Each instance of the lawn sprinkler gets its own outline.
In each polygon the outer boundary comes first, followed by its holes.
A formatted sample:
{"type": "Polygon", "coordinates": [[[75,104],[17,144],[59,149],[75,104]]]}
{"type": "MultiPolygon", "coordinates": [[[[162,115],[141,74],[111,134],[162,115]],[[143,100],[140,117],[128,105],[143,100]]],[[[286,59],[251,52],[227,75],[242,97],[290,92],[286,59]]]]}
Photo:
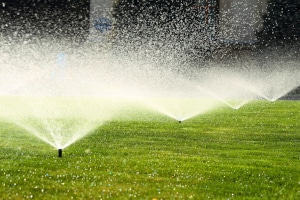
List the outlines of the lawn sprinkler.
{"type": "Polygon", "coordinates": [[[180,120],[177,122],[182,123],[182,121],[180,120]]]}
{"type": "Polygon", "coordinates": [[[62,149],[58,149],[58,157],[62,157],[62,149]]]}

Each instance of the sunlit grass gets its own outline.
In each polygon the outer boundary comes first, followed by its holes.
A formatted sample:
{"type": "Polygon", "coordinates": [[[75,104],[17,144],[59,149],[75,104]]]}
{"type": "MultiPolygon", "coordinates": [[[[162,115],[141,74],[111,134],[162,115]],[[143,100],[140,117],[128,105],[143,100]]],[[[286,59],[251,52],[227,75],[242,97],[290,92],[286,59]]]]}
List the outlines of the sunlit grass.
{"type": "Polygon", "coordinates": [[[57,158],[57,150],[27,133],[22,129],[3,121],[0,126],[0,179],[1,184],[0,191],[2,199],[24,199],[28,198],[43,199],[96,199],[248,199],[300,199],[300,133],[300,101],[278,101],[274,103],[269,103],[265,101],[258,101],[249,104],[238,110],[234,110],[224,107],[180,123],[170,118],[161,115],[139,110],[139,114],[130,113],[133,117],[112,120],[84,138],[65,149],[62,158],[57,158]]]}

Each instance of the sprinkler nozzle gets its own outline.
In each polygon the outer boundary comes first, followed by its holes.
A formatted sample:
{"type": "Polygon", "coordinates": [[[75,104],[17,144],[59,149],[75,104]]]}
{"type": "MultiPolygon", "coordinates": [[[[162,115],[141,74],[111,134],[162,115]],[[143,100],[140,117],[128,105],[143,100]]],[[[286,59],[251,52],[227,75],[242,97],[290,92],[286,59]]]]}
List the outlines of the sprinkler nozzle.
{"type": "Polygon", "coordinates": [[[182,123],[182,121],[180,120],[177,122],[182,123]]]}
{"type": "Polygon", "coordinates": [[[58,157],[62,157],[62,149],[58,149],[58,157]]]}

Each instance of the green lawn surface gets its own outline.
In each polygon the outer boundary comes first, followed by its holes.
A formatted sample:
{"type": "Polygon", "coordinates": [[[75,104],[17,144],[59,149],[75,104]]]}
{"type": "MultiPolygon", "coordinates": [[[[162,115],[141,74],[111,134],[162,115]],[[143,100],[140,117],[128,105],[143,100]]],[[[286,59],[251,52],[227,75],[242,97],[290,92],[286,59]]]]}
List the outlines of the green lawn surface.
{"type": "Polygon", "coordinates": [[[300,101],[278,101],[271,103],[264,101],[254,101],[237,110],[223,107],[180,123],[172,119],[154,112],[140,110],[135,114],[128,111],[128,118],[116,118],[102,125],[85,137],[63,150],[63,158],[58,158],[56,149],[45,143],[13,124],[2,120],[0,124],[0,199],[148,199],[152,200],[157,199],[300,199],[300,101]]]}

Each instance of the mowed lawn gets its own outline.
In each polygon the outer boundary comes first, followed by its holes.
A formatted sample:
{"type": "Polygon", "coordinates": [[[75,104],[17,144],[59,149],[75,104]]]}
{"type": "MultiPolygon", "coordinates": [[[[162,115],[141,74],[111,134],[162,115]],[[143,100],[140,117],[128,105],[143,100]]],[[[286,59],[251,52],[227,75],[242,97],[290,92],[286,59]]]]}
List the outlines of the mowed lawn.
{"type": "Polygon", "coordinates": [[[68,147],[64,150],[62,159],[57,157],[57,150],[32,136],[13,124],[3,121],[0,124],[0,199],[148,199],[152,200],[157,199],[300,199],[300,101],[278,101],[271,103],[264,101],[254,101],[237,110],[233,110],[227,107],[223,107],[180,123],[160,114],[150,112],[146,110],[125,119],[115,119],[108,122],[81,140],[68,147]]]}

